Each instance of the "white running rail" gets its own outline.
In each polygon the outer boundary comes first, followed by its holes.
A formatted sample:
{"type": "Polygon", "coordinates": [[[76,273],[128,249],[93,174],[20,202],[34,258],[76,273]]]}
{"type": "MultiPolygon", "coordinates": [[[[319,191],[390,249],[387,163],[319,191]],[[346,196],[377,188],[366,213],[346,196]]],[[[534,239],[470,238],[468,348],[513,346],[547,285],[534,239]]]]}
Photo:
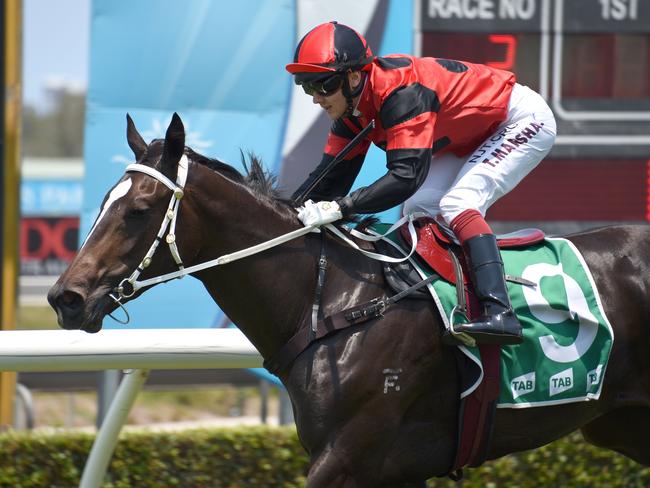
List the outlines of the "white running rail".
{"type": "Polygon", "coordinates": [[[38,331],[0,331],[0,371],[88,371],[112,369],[130,370],[121,383],[92,447],[81,478],[80,488],[100,488],[120,433],[131,408],[151,369],[192,369],[247,368],[261,367],[263,359],[246,337],[237,329],[133,329],[129,330],[104,330],[94,334],[77,331],[52,330],[38,331]]]}

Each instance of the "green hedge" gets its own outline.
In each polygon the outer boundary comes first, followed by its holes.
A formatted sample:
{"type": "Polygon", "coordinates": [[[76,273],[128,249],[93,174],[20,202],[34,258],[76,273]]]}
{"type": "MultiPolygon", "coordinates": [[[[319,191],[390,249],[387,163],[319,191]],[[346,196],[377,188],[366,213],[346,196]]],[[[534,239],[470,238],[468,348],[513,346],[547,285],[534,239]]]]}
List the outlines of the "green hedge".
{"type": "MultiPolygon", "coordinates": [[[[246,427],[233,429],[190,430],[175,432],[131,432],[122,434],[103,486],[107,488],[161,488],[168,487],[191,488],[214,488],[304,487],[307,458],[299,444],[293,428],[246,427]]],[[[620,455],[586,445],[577,433],[540,449],[509,456],[486,464],[479,469],[465,470],[465,478],[458,484],[446,479],[431,480],[429,487],[493,488],[500,487],[535,488],[542,487],[650,487],[650,471],[620,455]]],[[[64,488],[77,486],[94,436],[80,433],[56,434],[7,433],[0,435],[0,488],[64,488]]]]}
{"type": "MultiPolygon", "coordinates": [[[[229,487],[304,487],[307,458],[296,437],[295,429],[285,428],[248,427],[228,429],[206,429],[171,432],[127,432],[122,434],[110,464],[103,488],[156,488],[173,487],[186,488],[229,487]]],[[[0,436],[0,488],[70,488],[78,486],[86,458],[90,450],[94,436],[80,433],[47,435],[39,434],[8,433],[0,436]]]]}

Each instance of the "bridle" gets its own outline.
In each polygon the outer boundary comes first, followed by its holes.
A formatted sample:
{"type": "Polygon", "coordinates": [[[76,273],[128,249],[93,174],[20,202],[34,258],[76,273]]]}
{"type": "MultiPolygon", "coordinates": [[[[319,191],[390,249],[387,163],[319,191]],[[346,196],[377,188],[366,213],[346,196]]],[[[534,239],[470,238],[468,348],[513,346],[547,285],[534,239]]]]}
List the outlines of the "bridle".
{"type": "Polygon", "coordinates": [[[139,275],[149,266],[162,238],[166,234],[165,241],[168,245],[172,256],[180,272],[185,269],[176,242],[175,230],[181,200],[184,195],[184,188],[188,173],[188,161],[187,156],[183,155],[178,163],[176,184],[159,171],[151,167],[135,163],[127,166],[126,172],[138,172],[146,174],[156,179],[172,191],[172,195],[159,230],[154,241],[138,266],[128,278],[124,278],[115,289],[116,296],[112,293],[108,295],[126,311],[120,301],[132,297],[141,286],[137,286],[139,275]]]}
{"type": "Polygon", "coordinates": [[[130,298],[140,289],[177,278],[181,278],[189,274],[214,266],[221,265],[255,254],[311,232],[318,231],[314,226],[304,227],[262,243],[243,249],[191,267],[185,268],[176,243],[176,224],[180,206],[180,202],[184,195],[184,190],[189,170],[188,158],[184,154],[178,163],[176,184],[159,171],[151,167],[135,163],[127,166],[126,172],[138,172],[146,174],[160,182],[172,191],[169,203],[159,230],[154,241],[145,255],[131,275],[127,278],[122,279],[108,296],[126,313],[126,320],[121,320],[109,314],[115,320],[123,324],[128,323],[130,319],[127,311],[124,307],[122,301],[130,298]],[[138,279],[142,273],[151,263],[153,256],[166,232],[165,241],[168,245],[173,258],[177,266],[177,271],[140,281],[138,279]]]}
{"type": "MultiPolygon", "coordinates": [[[[115,320],[126,325],[130,319],[122,301],[131,298],[139,289],[178,278],[208,268],[229,263],[271,248],[311,232],[320,232],[320,228],[316,226],[303,227],[261,243],[232,253],[223,255],[215,259],[185,268],[176,243],[176,225],[181,201],[183,197],[189,170],[189,162],[187,156],[183,155],[178,163],[176,183],[154,168],[136,163],[127,166],[126,172],[138,172],[146,174],[160,182],[172,191],[169,203],[159,230],[153,243],[137,267],[129,277],[122,279],[109,296],[126,314],[126,320],[120,320],[109,314],[115,320]],[[166,274],[140,281],[138,279],[144,270],[149,266],[161,240],[167,232],[165,239],[178,269],[166,274]]],[[[351,229],[350,233],[356,237],[371,242],[377,241],[389,234],[407,221],[412,243],[411,252],[403,258],[393,258],[361,249],[335,226],[328,223],[325,227],[349,245],[370,258],[390,262],[401,262],[409,258],[417,246],[417,235],[412,222],[422,214],[410,214],[398,220],[384,235],[370,236],[351,229]]]]}

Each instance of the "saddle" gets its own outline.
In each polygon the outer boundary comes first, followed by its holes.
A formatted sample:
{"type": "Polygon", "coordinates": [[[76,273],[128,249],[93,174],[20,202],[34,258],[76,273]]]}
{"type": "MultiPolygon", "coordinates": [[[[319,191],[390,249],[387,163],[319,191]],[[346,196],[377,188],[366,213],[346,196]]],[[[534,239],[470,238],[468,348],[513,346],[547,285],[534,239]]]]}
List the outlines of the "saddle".
{"type": "MultiPolygon", "coordinates": [[[[486,458],[500,385],[500,367],[499,363],[500,347],[492,345],[479,345],[484,371],[483,381],[471,394],[461,399],[457,455],[449,475],[454,480],[462,479],[462,468],[466,466],[476,467],[481,465],[486,458]]],[[[414,259],[421,268],[428,269],[450,283],[456,284],[459,296],[464,295],[467,313],[470,318],[479,314],[479,306],[470,283],[469,274],[461,247],[455,242],[455,238],[442,229],[434,219],[424,218],[416,221],[415,226],[418,240],[414,259]]],[[[409,262],[403,262],[396,264],[383,263],[385,277],[389,285],[396,292],[402,292],[421,280],[419,273],[409,262]]],[[[546,238],[544,232],[538,229],[524,229],[496,237],[500,248],[522,248],[540,243],[546,238]]],[[[456,359],[463,390],[476,380],[476,366],[463,354],[456,351],[456,359]]],[[[405,250],[411,247],[412,243],[407,226],[403,225],[398,232],[405,250]]],[[[381,252],[396,257],[401,254],[392,246],[379,240],[377,247],[381,252]]],[[[431,299],[427,288],[421,288],[410,294],[410,298],[431,299]]],[[[516,280],[516,278],[506,276],[507,279],[516,280]]]]}
{"type": "MultiPolygon", "coordinates": [[[[478,303],[474,296],[464,255],[460,246],[436,221],[430,218],[421,218],[414,222],[418,240],[414,260],[420,267],[433,273],[450,283],[456,285],[461,275],[465,299],[469,313],[478,312],[478,303]]],[[[385,277],[390,287],[396,292],[402,292],[417,283],[422,279],[417,271],[409,261],[397,263],[382,263],[385,277]]],[[[544,240],[545,234],[541,229],[527,228],[496,236],[498,245],[502,249],[523,248],[540,243],[544,240]]],[[[379,241],[375,243],[378,252],[393,257],[403,257],[402,253],[389,244],[383,241],[379,241]]],[[[403,249],[409,249],[412,244],[407,224],[398,229],[397,234],[403,249]]],[[[423,287],[410,293],[408,297],[419,299],[430,299],[430,293],[423,287]]],[[[507,280],[522,282],[518,278],[506,275],[507,280]]]]}
{"type": "MultiPolygon", "coordinates": [[[[454,262],[450,253],[453,253],[461,264],[464,272],[464,283],[468,283],[467,273],[464,256],[459,245],[455,242],[455,238],[442,229],[436,221],[430,218],[424,218],[416,221],[415,225],[418,239],[416,251],[418,258],[444,279],[453,284],[457,281],[454,262]]],[[[540,243],[546,237],[542,229],[528,228],[497,236],[497,243],[500,249],[513,248],[522,248],[540,243]]],[[[400,234],[406,245],[410,247],[412,243],[406,226],[401,226],[400,234]]]]}

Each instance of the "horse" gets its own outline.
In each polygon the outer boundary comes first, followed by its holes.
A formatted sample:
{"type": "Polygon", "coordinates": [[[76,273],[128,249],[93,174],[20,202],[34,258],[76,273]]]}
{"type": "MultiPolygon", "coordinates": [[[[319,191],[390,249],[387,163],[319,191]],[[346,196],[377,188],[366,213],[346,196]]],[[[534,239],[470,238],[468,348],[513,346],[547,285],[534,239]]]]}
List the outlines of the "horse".
{"type": "MultiPolygon", "coordinates": [[[[291,399],[299,439],[310,458],[306,487],[423,487],[428,479],[449,474],[458,443],[459,375],[452,347],[443,343],[441,318],[431,302],[405,298],[375,318],[318,339],[277,372],[291,399]],[[385,391],[385,370],[400,370],[399,387],[385,391]]],[[[127,114],[127,141],[141,170],[127,172],[105,197],[102,211],[80,251],[47,295],[62,328],[98,332],[104,317],[129,300],[137,298],[147,287],[135,290],[127,278],[137,269],[147,279],[241,250],[303,228],[291,203],[280,198],[271,178],[256,158],[249,158],[245,175],[226,163],[200,155],[187,146],[181,118],[175,113],[164,138],[145,143],[127,114]],[[176,204],[175,227],[167,227],[167,242],[173,241],[172,253],[147,248],[165,226],[158,227],[176,204]],[[175,182],[185,164],[186,181],[179,197],[175,182]],[[164,174],[166,182],[153,174],[164,174]]],[[[650,319],[650,226],[617,225],[567,236],[581,252],[589,266],[616,336],[599,400],[525,409],[497,409],[486,459],[494,459],[513,452],[534,449],[580,429],[587,442],[619,452],[645,466],[650,464],[650,335],[643,332],[650,319]]],[[[327,256],[327,271],[319,302],[325,317],[378,297],[391,295],[379,262],[365,257],[324,230],[299,234],[297,238],[241,259],[191,273],[266,359],[273,357],[298,331],[310,326],[323,246],[327,256]]],[[[359,240],[359,246],[369,250],[374,246],[359,240]]]]}

